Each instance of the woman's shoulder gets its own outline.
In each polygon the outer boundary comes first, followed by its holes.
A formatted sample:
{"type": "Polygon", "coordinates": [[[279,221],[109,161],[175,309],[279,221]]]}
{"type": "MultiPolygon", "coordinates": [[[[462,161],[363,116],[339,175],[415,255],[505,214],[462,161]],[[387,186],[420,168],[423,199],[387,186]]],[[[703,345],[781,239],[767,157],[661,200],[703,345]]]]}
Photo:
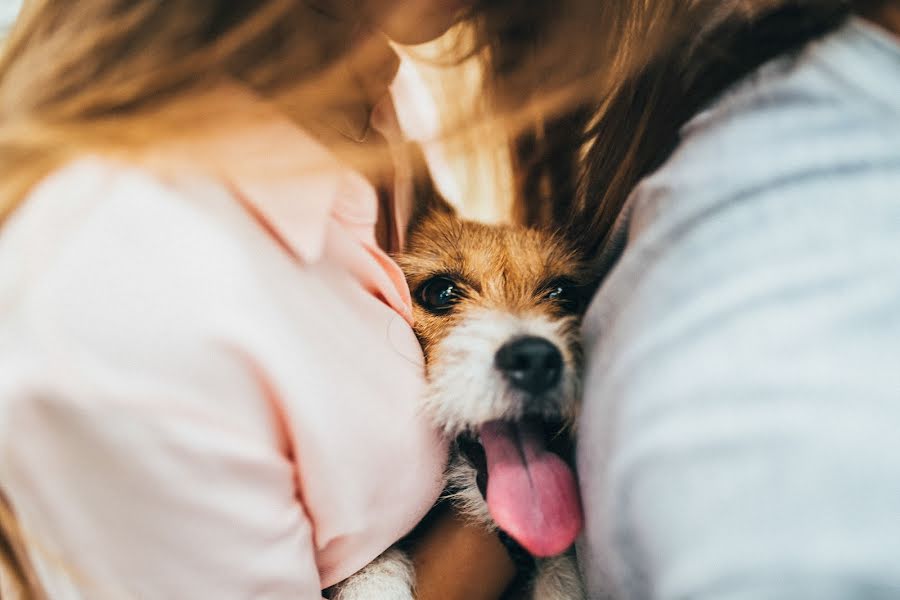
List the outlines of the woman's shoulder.
{"type": "Polygon", "coordinates": [[[873,180],[896,166],[900,158],[900,89],[900,40],[856,17],[837,30],[796,53],[772,61],[736,85],[684,126],[678,148],[660,169],[640,183],[629,200],[630,235],[632,239],[650,228],[682,228],[687,220],[725,208],[741,199],[758,197],[768,191],[784,191],[804,182],[833,174],[868,173],[873,180]]]}
{"type": "Polygon", "coordinates": [[[96,157],[84,157],[57,170],[40,182],[5,223],[0,240],[0,262],[0,301],[10,313],[39,315],[46,326],[74,330],[120,331],[124,337],[138,328],[191,331],[219,310],[225,310],[253,275],[238,236],[229,230],[231,204],[226,191],[201,178],[188,183],[172,181],[145,168],[96,157]]]}
{"type": "Polygon", "coordinates": [[[11,217],[3,232],[5,238],[24,228],[32,239],[49,230],[54,231],[52,236],[44,235],[40,241],[44,247],[71,243],[80,237],[82,229],[100,221],[105,226],[93,236],[100,241],[124,229],[136,229],[146,235],[171,236],[182,221],[193,219],[200,222],[211,207],[229,196],[227,190],[213,179],[204,176],[200,172],[165,170],[139,164],[91,155],[78,158],[50,173],[34,187],[11,217]]]}
{"type": "MultiPolygon", "coordinates": [[[[701,150],[714,146],[723,158],[738,158],[749,168],[756,162],[779,162],[782,154],[796,149],[790,143],[809,145],[809,141],[829,141],[855,134],[888,142],[881,132],[900,126],[900,39],[861,18],[853,17],[838,29],[793,53],[774,59],[735,85],[706,109],[697,114],[682,130],[682,143],[672,162],[674,166],[701,150]],[[773,152],[755,157],[751,150],[767,144],[773,152]],[[730,142],[744,142],[731,147],[730,142]]],[[[820,159],[839,155],[836,145],[815,153],[804,153],[820,159]]],[[[897,150],[896,143],[888,149],[897,150]]]]}
{"type": "MultiPolygon", "coordinates": [[[[176,402],[172,398],[190,397],[199,412],[212,410],[204,394],[213,389],[218,402],[233,398],[236,406],[250,406],[219,385],[246,392],[253,389],[240,357],[230,350],[235,328],[247,328],[249,318],[238,309],[245,298],[240,289],[252,289],[250,269],[240,261],[241,252],[227,232],[215,222],[214,199],[144,168],[97,157],[84,157],[64,166],[42,179],[11,216],[0,235],[0,356],[7,398],[33,405],[30,385],[53,391],[52,406],[69,406],[70,401],[99,412],[120,401],[176,402]]],[[[0,428],[13,404],[1,403],[0,428]]]]}
{"type": "Polygon", "coordinates": [[[107,260],[90,262],[96,268],[123,256],[135,261],[134,267],[151,266],[146,260],[177,255],[181,259],[167,264],[168,268],[189,267],[195,258],[205,262],[211,257],[202,255],[212,251],[221,252],[231,239],[220,215],[240,211],[228,189],[214,179],[198,173],[181,173],[158,171],[153,168],[95,156],[86,156],[65,165],[48,175],[34,187],[4,225],[0,239],[0,251],[28,259],[29,267],[35,272],[53,268],[59,262],[77,256],[105,254],[107,260]]]}

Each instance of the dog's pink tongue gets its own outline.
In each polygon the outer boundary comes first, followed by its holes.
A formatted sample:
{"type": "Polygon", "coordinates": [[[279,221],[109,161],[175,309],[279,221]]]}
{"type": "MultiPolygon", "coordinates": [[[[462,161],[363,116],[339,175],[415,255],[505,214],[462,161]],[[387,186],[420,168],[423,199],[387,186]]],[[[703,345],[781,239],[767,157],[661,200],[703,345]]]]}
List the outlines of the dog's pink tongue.
{"type": "Polygon", "coordinates": [[[488,471],[487,502],[491,514],[497,525],[532,554],[539,557],[553,556],[564,551],[572,545],[583,525],[583,514],[575,477],[568,465],[559,457],[546,449],[541,430],[538,425],[495,421],[485,424],[480,431],[481,442],[485,450],[488,471]]]}

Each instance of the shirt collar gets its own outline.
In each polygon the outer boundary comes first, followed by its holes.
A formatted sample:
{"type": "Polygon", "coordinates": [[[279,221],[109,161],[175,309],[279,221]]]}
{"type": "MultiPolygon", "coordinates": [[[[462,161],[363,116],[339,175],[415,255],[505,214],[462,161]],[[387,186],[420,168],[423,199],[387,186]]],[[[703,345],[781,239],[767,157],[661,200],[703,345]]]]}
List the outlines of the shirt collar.
{"type": "MultiPolygon", "coordinates": [[[[222,85],[215,98],[229,114],[245,114],[259,116],[245,130],[224,132],[198,148],[194,145],[188,147],[184,156],[187,161],[210,160],[215,176],[229,185],[254,212],[258,214],[289,249],[305,261],[314,262],[321,256],[329,218],[337,196],[341,196],[341,209],[369,215],[374,223],[377,213],[377,200],[374,190],[361,175],[344,164],[328,149],[271,103],[238,83],[222,85]]],[[[379,104],[390,103],[389,87],[399,69],[399,59],[383,35],[368,28],[359,18],[353,0],[320,3],[308,0],[311,14],[323,19],[336,20],[343,24],[354,51],[336,61],[334,68],[341,71],[342,104],[321,114],[309,126],[327,136],[335,134],[353,142],[365,142],[373,125],[372,113],[379,104]]],[[[163,157],[164,162],[171,162],[171,157],[163,157]]]]}
{"type": "MultiPolygon", "coordinates": [[[[303,260],[313,262],[321,256],[330,214],[334,210],[336,198],[340,197],[339,210],[353,214],[356,221],[362,214],[374,224],[377,214],[377,199],[374,190],[361,175],[340,162],[327,148],[270,104],[246,88],[234,84],[224,92],[238,114],[265,111],[263,121],[241,134],[229,133],[216,150],[224,168],[216,174],[229,184],[267,223],[287,246],[303,260]]],[[[365,142],[373,125],[372,113],[379,104],[391,103],[389,88],[396,75],[401,61],[383,35],[371,29],[362,19],[357,0],[305,0],[311,17],[339,23],[351,50],[344,56],[336,57],[333,67],[338,73],[342,100],[338,106],[319,115],[312,127],[334,133],[353,142],[365,142]]]]}
{"type": "Polygon", "coordinates": [[[239,85],[223,86],[217,95],[217,101],[227,105],[232,114],[251,114],[258,117],[244,129],[227,131],[216,137],[185,149],[185,159],[191,162],[202,160],[217,179],[224,182],[266,225],[289,250],[304,262],[313,263],[321,257],[330,218],[334,210],[363,212],[374,221],[377,204],[375,191],[362,176],[344,164],[323,145],[259,96],[239,85]]]}
{"type": "Polygon", "coordinates": [[[185,165],[198,167],[225,185],[284,248],[304,263],[315,263],[322,257],[331,228],[338,227],[337,235],[354,237],[382,268],[371,269],[352,262],[348,266],[365,286],[391,306],[408,321],[412,321],[409,291],[399,267],[378,247],[374,237],[374,227],[378,214],[378,200],[374,187],[361,175],[343,163],[315,138],[250,90],[231,83],[217,91],[216,103],[224,110],[255,116],[249,125],[239,130],[228,128],[216,135],[182,145],[169,145],[146,157],[156,167],[175,174],[185,165]]]}

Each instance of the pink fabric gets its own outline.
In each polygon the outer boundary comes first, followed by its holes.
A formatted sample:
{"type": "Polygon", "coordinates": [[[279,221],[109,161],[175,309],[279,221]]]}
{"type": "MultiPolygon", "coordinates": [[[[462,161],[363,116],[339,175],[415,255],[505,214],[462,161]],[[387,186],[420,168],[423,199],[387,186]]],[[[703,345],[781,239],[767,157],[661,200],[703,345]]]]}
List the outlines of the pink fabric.
{"type": "Polygon", "coordinates": [[[398,267],[373,243],[376,195],[365,179],[341,166],[325,149],[288,122],[273,116],[269,124],[217,142],[214,161],[205,147],[170,153],[180,168],[166,172],[87,157],[49,176],[3,227],[0,246],[0,480],[27,533],[32,553],[52,598],[320,598],[319,590],[355,572],[414,526],[438,496],[446,447],[418,410],[423,381],[422,355],[411,329],[410,296],[398,267]],[[259,177],[246,164],[250,158],[260,161],[259,177]]]}

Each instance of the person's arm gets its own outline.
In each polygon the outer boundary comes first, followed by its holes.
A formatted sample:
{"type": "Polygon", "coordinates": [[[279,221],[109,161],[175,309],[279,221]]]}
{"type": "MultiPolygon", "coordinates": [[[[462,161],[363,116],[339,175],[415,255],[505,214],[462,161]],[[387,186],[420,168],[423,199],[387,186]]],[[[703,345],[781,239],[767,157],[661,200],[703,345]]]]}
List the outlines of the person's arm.
{"type": "Polygon", "coordinates": [[[291,464],[266,437],[264,410],[254,419],[251,412],[230,416],[204,407],[233,405],[225,395],[228,386],[238,393],[253,394],[253,383],[240,363],[210,347],[210,360],[185,368],[212,369],[222,378],[222,388],[181,387],[176,379],[160,378],[160,392],[152,397],[136,393],[130,397],[101,389],[91,389],[85,381],[66,386],[64,377],[50,370],[40,390],[3,400],[17,404],[6,416],[11,429],[4,443],[3,485],[13,502],[35,560],[43,569],[50,598],[72,587],[87,597],[207,598],[319,598],[319,579],[315,564],[310,525],[296,497],[291,464]]]}
{"type": "MultiPolygon", "coordinates": [[[[597,358],[590,377],[581,435],[581,474],[588,514],[588,538],[595,561],[588,568],[591,578],[603,573],[632,594],[643,597],[730,600],[820,598],[889,598],[900,594],[900,486],[896,477],[900,469],[900,370],[896,361],[900,354],[900,231],[852,239],[836,229],[865,230],[809,213],[807,222],[820,228],[819,242],[799,239],[792,243],[789,223],[773,225],[782,233],[758,240],[747,230],[740,255],[734,253],[736,240],[722,238],[706,259],[681,255],[661,268],[695,286],[643,285],[623,323],[630,341],[612,358],[597,358]],[[667,307],[647,297],[668,298],[667,307]]],[[[603,331],[613,341],[625,330],[613,325],[603,331]]],[[[824,206],[821,196],[811,203],[810,213],[824,206]]],[[[868,231],[882,227],[873,220],[868,231]]]]}
{"type": "Polygon", "coordinates": [[[778,138],[773,130],[763,130],[777,141],[759,148],[720,143],[712,149],[726,158],[701,162],[711,184],[694,188],[651,183],[636,221],[643,227],[602,289],[586,320],[588,367],[579,443],[579,465],[587,516],[587,569],[595,595],[609,586],[629,597],[708,600],[888,598],[900,595],[900,402],[900,240],[898,123],[871,110],[872,122],[837,131],[828,143],[778,138]],[[712,183],[764,172],[758,163],[739,168],[722,149],[772,160],[770,170],[823,161],[730,197],[730,188],[712,183]]]}
{"type": "MultiPolygon", "coordinates": [[[[276,425],[277,419],[250,363],[229,344],[227,299],[217,281],[240,285],[229,262],[229,246],[210,245],[211,228],[189,221],[193,214],[189,199],[168,197],[166,189],[130,172],[85,167],[54,182],[51,192],[76,215],[61,251],[48,245],[30,257],[29,286],[16,310],[4,316],[0,366],[0,481],[49,598],[118,598],[315,599],[321,598],[312,529],[297,491],[295,469],[276,425]],[[83,202],[81,193],[111,199],[95,205],[83,202]]],[[[47,202],[37,202],[35,210],[47,209],[47,202]]]]}
{"type": "Polygon", "coordinates": [[[74,587],[88,597],[252,598],[264,592],[270,598],[319,598],[319,580],[314,561],[311,529],[295,497],[290,464],[260,437],[215,421],[217,415],[181,412],[172,397],[158,405],[130,406],[127,398],[102,398],[55,393],[22,399],[12,422],[20,432],[7,445],[7,476],[3,482],[15,502],[36,560],[52,579],[46,583],[49,591],[74,587]]]}

